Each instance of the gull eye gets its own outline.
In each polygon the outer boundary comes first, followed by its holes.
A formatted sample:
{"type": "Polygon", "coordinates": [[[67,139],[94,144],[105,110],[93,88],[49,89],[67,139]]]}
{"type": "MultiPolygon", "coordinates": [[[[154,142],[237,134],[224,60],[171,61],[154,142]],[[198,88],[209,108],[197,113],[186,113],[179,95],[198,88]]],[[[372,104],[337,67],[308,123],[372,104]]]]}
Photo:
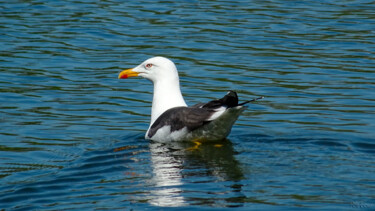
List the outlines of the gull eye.
{"type": "Polygon", "coordinates": [[[150,69],[153,65],[151,63],[149,63],[144,66],[148,69],[150,69]]]}

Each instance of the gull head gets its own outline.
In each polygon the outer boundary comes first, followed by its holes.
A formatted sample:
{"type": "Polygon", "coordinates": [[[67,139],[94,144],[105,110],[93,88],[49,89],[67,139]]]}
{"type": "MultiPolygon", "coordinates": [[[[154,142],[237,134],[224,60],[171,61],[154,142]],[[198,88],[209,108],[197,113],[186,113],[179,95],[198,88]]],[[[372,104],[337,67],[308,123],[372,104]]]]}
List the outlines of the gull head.
{"type": "Polygon", "coordinates": [[[139,76],[147,79],[153,82],[154,83],[161,81],[176,80],[178,80],[178,76],[177,69],[174,63],[170,60],[164,57],[163,57],[157,56],[159,57],[154,57],[146,60],[139,65],[133,68],[124,70],[119,74],[118,78],[121,79],[125,79],[131,77],[139,76]]]}

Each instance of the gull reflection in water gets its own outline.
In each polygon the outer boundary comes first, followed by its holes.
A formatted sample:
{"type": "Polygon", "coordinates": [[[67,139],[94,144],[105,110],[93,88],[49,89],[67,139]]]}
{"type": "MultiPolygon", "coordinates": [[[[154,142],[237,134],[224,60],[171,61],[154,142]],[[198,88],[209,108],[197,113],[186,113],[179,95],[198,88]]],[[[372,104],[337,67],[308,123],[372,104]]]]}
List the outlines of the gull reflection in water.
{"type": "Polygon", "coordinates": [[[149,201],[152,205],[161,206],[176,207],[185,205],[185,200],[180,194],[182,191],[179,186],[183,185],[182,180],[182,176],[181,172],[182,168],[182,161],[179,157],[179,152],[183,152],[180,150],[174,150],[170,149],[167,145],[159,143],[150,143],[151,158],[153,171],[153,182],[155,186],[155,190],[152,191],[153,198],[149,201]]]}
{"type": "MultiPolygon", "coordinates": [[[[217,144],[213,143],[209,143],[200,145],[192,145],[192,143],[175,143],[167,144],[151,142],[150,145],[151,158],[153,173],[152,184],[153,182],[154,187],[151,192],[151,196],[149,203],[156,206],[167,207],[178,207],[188,205],[189,203],[183,195],[184,179],[190,180],[194,177],[198,178],[203,176],[201,170],[207,169],[205,176],[214,178],[217,181],[238,181],[242,179],[243,175],[237,161],[234,157],[234,152],[230,141],[226,140],[217,144]],[[183,170],[185,169],[189,169],[189,174],[185,176],[183,170]],[[195,174],[190,170],[197,169],[195,174]]],[[[232,192],[240,193],[241,185],[235,186],[232,192]]]]}

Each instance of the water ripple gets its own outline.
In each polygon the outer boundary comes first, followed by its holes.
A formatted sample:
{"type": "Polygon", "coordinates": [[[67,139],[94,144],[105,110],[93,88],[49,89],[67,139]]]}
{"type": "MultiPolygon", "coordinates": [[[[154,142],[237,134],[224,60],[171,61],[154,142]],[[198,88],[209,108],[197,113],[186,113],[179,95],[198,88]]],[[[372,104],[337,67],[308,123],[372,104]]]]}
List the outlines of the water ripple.
{"type": "Polygon", "coordinates": [[[0,51],[0,154],[0,207],[4,209],[86,209],[98,208],[111,209],[125,208],[152,209],[158,206],[196,208],[221,207],[243,207],[247,209],[293,209],[297,208],[350,209],[355,204],[373,205],[374,173],[373,163],[374,149],[375,64],[373,51],[375,43],[373,2],[364,0],[307,2],[281,1],[152,1],[147,0],[128,2],[113,0],[94,2],[80,0],[58,1],[29,0],[1,2],[0,51]],[[220,97],[228,90],[237,90],[242,101],[265,95],[263,100],[250,105],[233,129],[228,142],[204,145],[197,151],[188,151],[186,145],[161,145],[143,140],[144,133],[148,126],[152,91],[150,82],[140,79],[117,80],[117,73],[122,69],[135,66],[147,58],[156,55],[170,57],[178,65],[183,93],[189,105],[220,97]]]}

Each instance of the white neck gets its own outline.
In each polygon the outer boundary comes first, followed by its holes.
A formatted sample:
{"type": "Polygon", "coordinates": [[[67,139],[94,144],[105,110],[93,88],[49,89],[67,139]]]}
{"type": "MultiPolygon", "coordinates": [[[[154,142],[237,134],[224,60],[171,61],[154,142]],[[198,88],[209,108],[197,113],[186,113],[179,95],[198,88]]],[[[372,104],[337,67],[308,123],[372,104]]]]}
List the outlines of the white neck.
{"type": "Polygon", "coordinates": [[[174,107],[183,106],[188,106],[185,102],[181,93],[179,83],[178,77],[177,75],[177,79],[171,80],[163,80],[155,81],[154,84],[153,101],[152,105],[151,122],[150,126],[154,123],[159,116],[167,110],[174,107]]]}

